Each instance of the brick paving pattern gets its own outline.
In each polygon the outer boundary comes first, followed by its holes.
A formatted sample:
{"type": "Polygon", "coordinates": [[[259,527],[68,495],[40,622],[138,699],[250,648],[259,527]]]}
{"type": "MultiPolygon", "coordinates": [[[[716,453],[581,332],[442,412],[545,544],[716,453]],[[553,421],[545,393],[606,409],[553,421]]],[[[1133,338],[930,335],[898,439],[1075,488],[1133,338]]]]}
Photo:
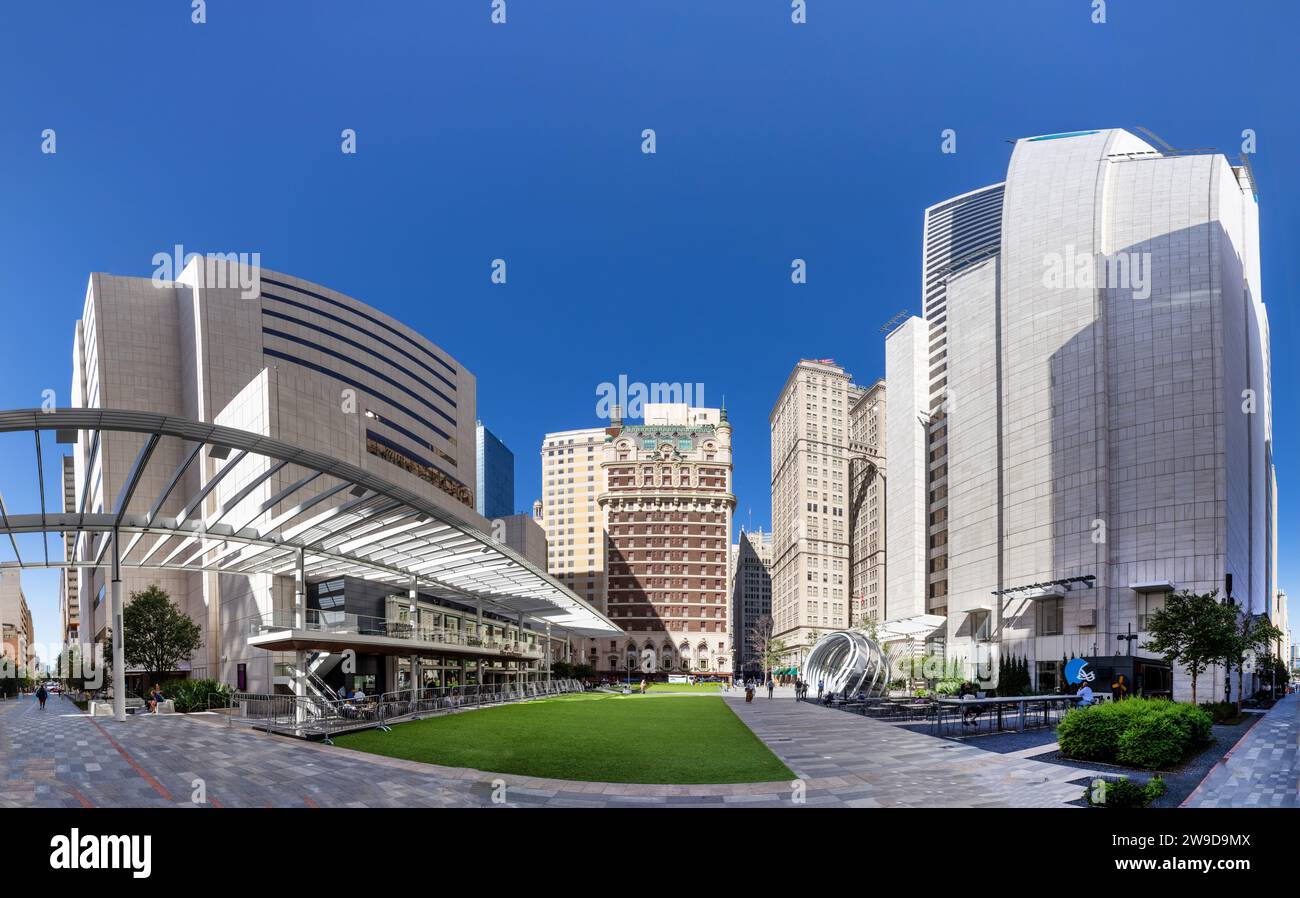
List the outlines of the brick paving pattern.
{"type": "Polygon", "coordinates": [[[731,707],[800,778],[796,785],[788,782],[729,785],[645,785],[571,782],[427,765],[278,737],[229,726],[215,716],[133,715],[125,723],[85,716],[63,698],[52,698],[44,713],[31,698],[0,703],[0,807],[176,806],[419,807],[489,806],[789,806],[800,801],[809,806],[889,807],[988,806],[1062,806],[1079,798],[1089,772],[986,751],[780,696],[746,705],[738,690],[725,697],[731,707]]]}
{"type": "Polygon", "coordinates": [[[1300,694],[1292,694],[1279,701],[1207,775],[1200,785],[1184,803],[1183,807],[1300,807],[1300,694]]]}

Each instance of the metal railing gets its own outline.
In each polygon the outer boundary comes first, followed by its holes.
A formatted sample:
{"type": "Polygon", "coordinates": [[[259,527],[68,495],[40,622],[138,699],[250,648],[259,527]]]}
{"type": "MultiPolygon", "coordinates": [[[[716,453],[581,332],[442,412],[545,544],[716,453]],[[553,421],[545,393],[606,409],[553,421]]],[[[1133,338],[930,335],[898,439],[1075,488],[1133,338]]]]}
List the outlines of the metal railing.
{"type": "Polygon", "coordinates": [[[329,635],[355,635],[378,636],[451,646],[488,649],[505,653],[542,656],[542,648],[525,640],[500,639],[481,636],[458,629],[441,627],[419,627],[407,621],[335,611],[306,609],[301,627],[292,611],[270,612],[245,618],[241,621],[248,636],[255,636],[270,632],[297,629],[329,635]]]}
{"type": "Polygon", "coordinates": [[[385,728],[403,720],[584,691],[583,683],[572,678],[538,682],[408,689],[360,699],[327,700],[320,697],[276,694],[234,693],[224,696],[213,693],[208,696],[208,710],[224,710],[230,725],[246,725],[269,732],[330,741],[330,737],[345,732],[373,728],[385,728]]]}

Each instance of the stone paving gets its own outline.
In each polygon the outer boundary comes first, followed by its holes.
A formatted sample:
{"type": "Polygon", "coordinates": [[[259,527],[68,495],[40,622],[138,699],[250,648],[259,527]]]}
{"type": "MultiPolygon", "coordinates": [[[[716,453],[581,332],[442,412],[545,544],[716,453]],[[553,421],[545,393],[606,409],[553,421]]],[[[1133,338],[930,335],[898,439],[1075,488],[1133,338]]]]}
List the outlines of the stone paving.
{"type": "Polygon", "coordinates": [[[812,806],[867,807],[912,806],[1061,806],[1078,799],[1090,772],[990,752],[795,700],[788,693],[746,705],[738,689],[723,698],[798,776],[800,781],[730,785],[651,785],[588,783],[496,774],[403,761],[231,727],[214,715],[133,715],[125,723],[82,715],[69,701],[53,697],[43,713],[33,698],[0,702],[0,807],[182,806],[419,807],[487,806],[788,806],[797,802],[812,806]]]}
{"type": "Polygon", "coordinates": [[[1210,772],[1184,803],[1182,807],[1300,807],[1300,694],[1292,694],[1279,701],[1210,772]]]}

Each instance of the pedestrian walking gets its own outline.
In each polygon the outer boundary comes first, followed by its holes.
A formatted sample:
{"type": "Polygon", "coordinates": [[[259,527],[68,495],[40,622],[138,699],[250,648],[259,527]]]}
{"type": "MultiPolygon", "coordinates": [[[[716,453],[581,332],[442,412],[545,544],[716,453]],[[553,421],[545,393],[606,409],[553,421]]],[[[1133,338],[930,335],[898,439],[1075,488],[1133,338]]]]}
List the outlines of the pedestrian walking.
{"type": "Polygon", "coordinates": [[[767,687],[768,697],[770,701],[773,696],[775,686],[775,682],[770,676],[767,682],[767,687]]]}
{"type": "Polygon", "coordinates": [[[818,700],[820,701],[822,697],[824,689],[824,679],[819,679],[818,686],[818,700]]]}
{"type": "Polygon", "coordinates": [[[46,702],[48,697],[48,693],[44,684],[41,684],[36,693],[39,704],[40,710],[45,710],[46,702]]]}

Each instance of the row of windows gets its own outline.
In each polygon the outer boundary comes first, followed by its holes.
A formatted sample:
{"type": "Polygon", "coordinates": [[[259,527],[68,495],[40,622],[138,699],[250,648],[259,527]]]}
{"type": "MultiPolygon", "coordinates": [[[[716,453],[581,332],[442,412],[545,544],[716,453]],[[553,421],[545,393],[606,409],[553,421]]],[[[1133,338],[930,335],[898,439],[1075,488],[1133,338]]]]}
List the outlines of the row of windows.
{"type": "Polygon", "coordinates": [[[320,345],[304,338],[264,326],[262,330],[263,334],[290,341],[321,352],[353,366],[404,392],[447,421],[454,427],[456,423],[455,418],[435,405],[419,393],[394,379],[344,354],[320,345]]]}
{"type": "Polygon", "coordinates": [[[292,290],[301,294],[308,295],[354,314],[384,329],[397,336],[419,350],[435,362],[454,374],[458,373],[456,368],[448,362],[432,352],[419,342],[385,322],[361,310],[342,302],[309,290],[263,276],[260,282],[292,290]]]}
{"type": "MultiPolygon", "coordinates": [[[[303,327],[310,329],[362,351],[390,365],[448,403],[453,408],[457,407],[456,401],[423,378],[384,355],[365,345],[320,326],[270,309],[263,309],[263,317],[273,317],[303,327]]],[[[442,382],[448,384],[454,393],[456,386],[440,375],[434,374],[442,382]]]]}
{"type": "Polygon", "coordinates": [[[373,395],[402,412],[453,444],[455,439],[445,431],[422,416],[415,413],[403,405],[394,401],[387,397],[374,393],[372,388],[335,371],[274,349],[263,347],[263,353],[268,356],[297,364],[321,374],[328,376],[364,392],[373,395]]]}

